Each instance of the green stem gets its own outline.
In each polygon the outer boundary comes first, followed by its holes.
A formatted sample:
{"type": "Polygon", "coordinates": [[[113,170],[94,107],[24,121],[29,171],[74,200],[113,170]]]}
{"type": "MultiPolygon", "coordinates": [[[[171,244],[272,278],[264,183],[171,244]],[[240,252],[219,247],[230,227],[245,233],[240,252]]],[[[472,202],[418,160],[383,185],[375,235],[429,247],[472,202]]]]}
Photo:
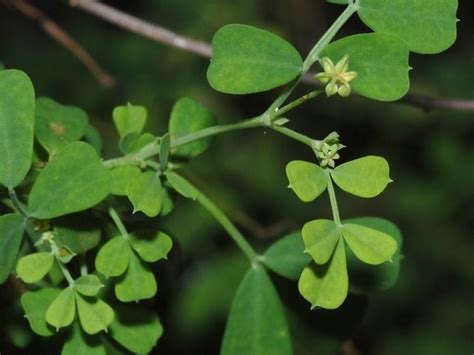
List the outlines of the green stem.
{"type": "Polygon", "coordinates": [[[332,212],[334,221],[338,226],[342,225],[341,221],[337,202],[336,198],[335,191],[330,174],[330,170],[326,170],[327,179],[328,183],[327,187],[329,195],[332,212]]]}
{"type": "Polygon", "coordinates": [[[278,110],[278,116],[281,116],[299,106],[316,97],[321,93],[322,93],[322,90],[318,89],[310,92],[297,99],[285,106],[278,110]]]}
{"type": "Polygon", "coordinates": [[[57,245],[54,240],[49,240],[49,243],[51,247],[52,252],[59,267],[62,273],[66,279],[70,287],[74,285],[74,280],[71,275],[69,271],[64,265],[60,259],[59,256],[59,249],[57,245]]]}
{"type": "Polygon", "coordinates": [[[109,214],[120,233],[121,233],[122,237],[127,238],[128,238],[129,234],[121,220],[118,214],[114,208],[110,207],[108,210],[109,214]]]}
{"type": "Polygon", "coordinates": [[[282,134],[302,143],[309,146],[310,148],[314,149],[315,145],[321,141],[317,140],[316,140],[309,137],[293,130],[289,128],[280,126],[273,126],[272,129],[282,134]]]}
{"type": "Polygon", "coordinates": [[[29,216],[28,212],[23,208],[21,203],[18,198],[14,189],[13,188],[9,188],[8,191],[10,199],[12,202],[14,207],[17,211],[19,213],[25,217],[28,218],[29,216]]]}

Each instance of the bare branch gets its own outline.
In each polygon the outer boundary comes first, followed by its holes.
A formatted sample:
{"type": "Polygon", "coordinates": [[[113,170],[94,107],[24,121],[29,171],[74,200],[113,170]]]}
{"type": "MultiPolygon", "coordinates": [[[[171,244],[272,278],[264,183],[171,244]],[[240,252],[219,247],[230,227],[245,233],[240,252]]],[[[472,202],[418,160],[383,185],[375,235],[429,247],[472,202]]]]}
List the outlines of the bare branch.
{"type": "Polygon", "coordinates": [[[59,43],[73,53],[91,73],[100,84],[105,87],[110,87],[114,85],[115,79],[101,68],[94,60],[91,56],[82,46],[60,27],[43,13],[41,10],[28,3],[23,0],[1,0],[6,6],[15,9],[24,15],[38,22],[42,29],[59,43]]]}
{"type": "MultiPolygon", "coordinates": [[[[161,43],[193,53],[205,58],[211,58],[211,48],[208,43],[189,38],[176,33],[160,26],[155,25],[120,11],[110,6],[99,2],[95,0],[71,0],[71,5],[75,6],[108,22],[157,42],[161,43]]],[[[446,109],[462,111],[474,111],[474,100],[453,98],[442,98],[423,95],[419,95],[410,93],[397,102],[420,108],[426,111],[430,111],[433,109],[446,109]]],[[[307,74],[302,80],[303,83],[315,86],[318,85],[313,78],[313,74],[307,74]]]]}

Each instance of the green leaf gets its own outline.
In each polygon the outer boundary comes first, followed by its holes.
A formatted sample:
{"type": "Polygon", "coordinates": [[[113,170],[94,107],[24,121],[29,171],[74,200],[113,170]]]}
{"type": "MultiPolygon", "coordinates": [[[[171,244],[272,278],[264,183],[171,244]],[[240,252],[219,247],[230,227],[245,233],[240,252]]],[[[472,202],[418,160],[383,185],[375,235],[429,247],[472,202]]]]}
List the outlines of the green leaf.
{"type": "Polygon", "coordinates": [[[384,101],[394,101],[400,99],[408,92],[410,85],[408,73],[409,71],[409,50],[407,44],[398,37],[390,34],[380,33],[371,33],[350,36],[339,40],[331,44],[322,51],[321,57],[328,57],[335,63],[342,59],[345,55],[349,55],[349,70],[357,72],[357,77],[350,84],[352,89],[361,95],[375,100],[384,101]]]}
{"type": "Polygon", "coordinates": [[[103,143],[102,138],[98,129],[91,125],[88,125],[84,133],[84,140],[94,148],[98,155],[102,154],[103,147],[103,143]]]}
{"type": "Polygon", "coordinates": [[[75,315],[76,306],[75,301],[75,293],[73,287],[67,287],[59,294],[51,304],[47,310],[46,315],[46,322],[55,327],[57,331],[61,328],[69,326],[73,322],[75,315]]]}
{"type": "Polygon", "coordinates": [[[370,228],[374,229],[389,235],[397,241],[397,250],[392,258],[393,262],[386,262],[375,266],[366,264],[358,260],[351,250],[347,250],[348,266],[350,281],[350,291],[354,293],[368,293],[386,290],[394,286],[399,276],[400,264],[400,258],[402,243],[402,236],[400,230],[391,222],[380,218],[372,217],[366,217],[362,218],[357,218],[344,221],[344,223],[361,225],[370,228]]]}
{"type": "Polygon", "coordinates": [[[107,303],[97,298],[89,297],[85,297],[76,292],[76,300],[79,319],[83,330],[88,334],[92,335],[104,330],[110,325],[114,318],[114,311],[107,303]]]}
{"type": "Polygon", "coordinates": [[[302,233],[303,239],[306,247],[305,252],[309,253],[317,264],[324,264],[328,262],[332,255],[341,236],[341,231],[333,221],[321,219],[308,222],[303,226],[302,233]]]}
{"type": "Polygon", "coordinates": [[[145,125],[147,118],[147,112],[145,107],[141,106],[134,106],[129,103],[125,106],[119,106],[114,109],[112,114],[114,123],[115,123],[121,139],[122,139],[129,134],[134,133],[138,135],[141,133],[145,125]]]}
{"type": "Polygon", "coordinates": [[[61,150],[36,179],[29,197],[29,209],[32,216],[38,219],[48,219],[84,210],[96,205],[107,197],[110,189],[110,173],[105,168],[93,148],[84,142],[74,142],[61,150]]]}
{"type": "Polygon", "coordinates": [[[367,264],[376,265],[383,263],[387,261],[391,261],[392,257],[397,250],[397,241],[389,235],[378,230],[355,224],[344,224],[342,230],[345,240],[350,248],[359,259],[367,264]]]}
{"type": "Polygon", "coordinates": [[[62,347],[61,355],[108,355],[105,347],[100,336],[96,335],[96,336],[86,334],[83,332],[79,323],[75,322],[72,328],[72,332],[64,344],[63,349],[62,347]]]}
{"type": "Polygon", "coordinates": [[[95,248],[99,243],[101,239],[101,229],[80,230],[76,230],[67,227],[57,226],[54,228],[55,236],[55,240],[57,244],[61,247],[67,247],[73,252],[77,254],[82,254],[90,250],[95,248]]]}
{"type": "MultiPolygon", "coordinates": [[[[171,140],[175,140],[177,138],[206,128],[215,125],[216,121],[214,115],[198,102],[190,98],[181,98],[174,106],[172,110],[169,122],[169,132],[171,140]]],[[[181,157],[190,158],[194,157],[205,151],[211,142],[211,138],[206,138],[191,143],[184,146],[173,149],[172,153],[181,157]]]]}
{"type": "Polygon", "coordinates": [[[346,258],[344,241],[341,237],[334,253],[329,263],[321,266],[320,265],[312,264],[304,269],[301,275],[298,286],[300,292],[303,297],[312,304],[312,309],[319,307],[327,309],[336,309],[343,303],[347,296],[348,290],[348,278],[346,262],[346,258]]]}
{"type": "Polygon", "coordinates": [[[273,271],[282,276],[292,280],[297,280],[305,266],[308,265],[311,260],[310,256],[303,252],[305,248],[300,231],[286,235],[272,244],[265,252],[263,261],[266,266],[273,271]]]}
{"type": "Polygon", "coordinates": [[[34,89],[29,77],[21,71],[12,69],[0,71],[0,179],[0,183],[10,188],[17,186],[24,178],[29,171],[32,160],[33,152],[34,130],[34,112],[35,108],[34,89]]]}
{"type": "Polygon", "coordinates": [[[131,252],[128,240],[120,236],[112,239],[102,246],[97,255],[95,261],[95,266],[98,271],[107,277],[114,276],[118,276],[124,273],[128,266],[131,252]]]}
{"type": "Polygon", "coordinates": [[[150,353],[163,333],[163,328],[158,317],[148,309],[134,305],[133,307],[115,306],[116,316],[110,327],[110,333],[111,337],[128,350],[134,353],[145,354],[150,353]]]}
{"type": "Polygon", "coordinates": [[[74,286],[75,290],[83,295],[88,296],[96,296],[102,287],[104,287],[99,278],[94,275],[90,274],[82,276],[74,281],[74,286]]]}
{"type": "Polygon", "coordinates": [[[129,302],[133,301],[137,302],[144,299],[152,298],[157,293],[157,285],[156,280],[153,274],[145,263],[139,259],[133,251],[130,255],[130,261],[129,266],[126,272],[115,285],[115,293],[118,299],[123,302],[129,302]]]}
{"type": "Polygon", "coordinates": [[[166,175],[167,180],[173,189],[174,189],[180,194],[185,197],[190,199],[195,200],[201,195],[200,191],[182,177],[174,172],[169,171],[165,173],[165,177],[166,175]]]}
{"type": "Polygon", "coordinates": [[[160,165],[162,168],[162,170],[166,170],[166,169],[168,165],[171,146],[171,141],[170,134],[168,133],[161,138],[160,147],[160,151],[159,155],[160,165]]]}
{"type": "Polygon", "coordinates": [[[15,214],[7,214],[0,217],[0,284],[4,283],[15,266],[19,248],[21,243],[25,228],[25,220],[21,215],[15,214]]]}
{"type": "Polygon", "coordinates": [[[117,167],[111,171],[111,180],[110,184],[111,188],[111,194],[121,196],[126,196],[126,189],[127,185],[138,178],[141,174],[141,169],[135,166],[127,165],[125,166],[117,167]]]}
{"type": "Polygon", "coordinates": [[[167,259],[167,256],[172,247],[173,242],[171,238],[166,234],[160,231],[156,232],[150,231],[142,232],[138,234],[134,234],[130,236],[130,244],[135,251],[137,252],[141,259],[147,262],[155,262],[161,259],[167,259]]]}
{"type": "Polygon", "coordinates": [[[309,202],[314,200],[326,190],[328,177],[323,169],[315,164],[303,161],[292,161],[286,165],[286,173],[290,184],[289,186],[303,202],[309,202]]]}
{"type": "Polygon", "coordinates": [[[343,190],[354,195],[366,198],[374,197],[380,194],[392,180],[390,179],[389,172],[389,166],[387,162],[384,158],[375,156],[367,156],[343,164],[335,168],[331,173],[331,175],[335,183],[343,190]]]}
{"type": "Polygon", "coordinates": [[[32,283],[36,282],[40,280],[48,273],[52,266],[54,261],[54,256],[49,252],[40,252],[36,253],[30,254],[19,259],[18,263],[16,267],[17,276],[22,279],[26,283],[32,283]]]}
{"type": "Polygon", "coordinates": [[[170,192],[170,188],[167,186],[163,186],[162,191],[162,207],[160,212],[160,216],[166,216],[173,211],[174,207],[174,200],[170,192]]]}
{"type": "Polygon", "coordinates": [[[303,62],[300,55],[294,47],[289,43],[271,32],[245,25],[237,24],[232,24],[223,27],[217,31],[212,40],[212,58],[207,74],[208,81],[213,88],[224,93],[235,94],[246,94],[266,91],[285,84],[296,78],[301,71],[303,62]]]}
{"type": "Polygon", "coordinates": [[[121,139],[119,146],[120,150],[123,154],[127,154],[138,151],[147,145],[151,143],[156,140],[155,136],[149,133],[145,133],[140,135],[136,133],[130,133],[121,139]]]}
{"type": "Polygon", "coordinates": [[[290,336],[285,317],[283,306],[275,289],[269,277],[261,267],[249,269],[243,279],[235,295],[226,327],[221,350],[221,355],[261,355],[265,354],[280,355],[289,355],[293,354],[290,336]]]}
{"type": "Polygon", "coordinates": [[[458,4],[458,0],[393,0],[389,1],[369,0],[360,0],[358,14],[362,21],[373,30],[377,32],[391,33],[398,36],[407,42],[411,51],[424,54],[430,54],[442,52],[448,48],[455,42],[456,36],[456,15],[458,4]]]}
{"type": "Polygon", "coordinates": [[[156,217],[160,212],[162,204],[162,187],[160,177],[154,172],[145,172],[133,181],[130,182],[127,186],[127,195],[134,207],[133,213],[140,211],[149,217],[156,217]]]}
{"type": "Polygon", "coordinates": [[[88,116],[82,109],[72,106],[64,106],[49,98],[41,97],[36,100],[35,131],[36,138],[42,147],[50,154],[55,154],[72,142],[78,141],[85,133],[88,126],[88,116]]]}
{"type": "Polygon", "coordinates": [[[54,329],[46,321],[46,314],[47,310],[51,304],[61,292],[60,290],[55,288],[46,287],[35,290],[25,292],[21,297],[21,303],[26,317],[33,332],[41,336],[50,336],[55,334],[54,329]]]}

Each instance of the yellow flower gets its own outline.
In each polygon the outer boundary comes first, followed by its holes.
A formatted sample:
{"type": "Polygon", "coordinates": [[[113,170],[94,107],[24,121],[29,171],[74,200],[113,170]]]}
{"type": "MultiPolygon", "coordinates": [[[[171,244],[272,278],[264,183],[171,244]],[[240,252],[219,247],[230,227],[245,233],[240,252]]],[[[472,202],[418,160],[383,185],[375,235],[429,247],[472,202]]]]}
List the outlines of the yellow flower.
{"type": "Polygon", "coordinates": [[[335,66],[330,58],[326,57],[321,59],[321,64],[324,70],[325,71],[315,75],[315,78],[325,84],[327,84],[325,89],[328,97],[337,94],[343,97],[349,96],[351,92],[351,88],[349,83],[357,77],[357,73],[354,71],[348,71],[349,63],[349,56],[345,55],[335,66]]]}

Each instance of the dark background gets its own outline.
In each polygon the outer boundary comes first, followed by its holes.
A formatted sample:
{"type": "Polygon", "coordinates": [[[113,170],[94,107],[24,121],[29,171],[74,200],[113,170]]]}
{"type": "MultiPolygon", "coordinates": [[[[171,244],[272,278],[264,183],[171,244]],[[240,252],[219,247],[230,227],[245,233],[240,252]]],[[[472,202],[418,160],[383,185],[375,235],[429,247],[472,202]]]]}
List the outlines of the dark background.
{"type": "MultiPolygon", "coordinates": [[[[473,249],[474,113],[440,110],[427,111],[395,103],[379,103],[356,97],[346,99],[321,97],[289,114],[292,127],[316,138],[322,138],[332,131],[338,131],[347,149],[343,150],[342,162],[364,155],[382,155],[389,161],[394,182],[381,196],[371,200],[360,199],[338,192],[342,218],[376,215],[394,221],[402,230],[404,241],[401,277],[395,288],[368,298],[351,296],[340,311],[309,311],[309,305],[297,293],[296,285],[275,277],[280,293],[291,311],[296,355],[315,354],[471,354],[474,350],[474,274],[473,249]]],[[[32,78],[38,96],[49,96],[62,103],[76,105],[85,109],[106,139],[106,157],[116,156],[117,137],[111,122],[111,111],[115,106],[129,102],[146,106],[149,112],[148,130],[158,135],[165,132],[170,109],[180,97],[189,96],[202,102],[216,114],[220,123],[232,122],[260,113],[272,102],[277,92],[240,97],[224,95],[211,90],[206,80],[207,60],[148,40],[115,27],[59,1],[32,1],[83,45],[102,67],[115,77],[117,84],[108,90],[101,87],[75,57],[42,31],[35,22],[0,4],[0,60],[6,67],[22,69],[32,78]]],[[[168,263],[158,267],[159,289],[155,304],[166,329],[156,351],[161,354],[217,354],[231,298],[245,269],[245,262],[216,223],[196,205],[180,200],[174,213],[160,222],[174,237],[177,245],[168,263]]],[[[190,163],[186,171],[235,221],[253,243],[262,249],[278,237],[311,219],[331,217],[327,196],[311,204],[302,204],[287,187],[284,165],[292,159],[313,160],[308,149],[274,133],[255,130],[232,133],[217,137],[208,151],[190,163]]],[[[290,40],[304,55],[342,9],[319,0],[136,0],[108,2],[124,11],[192,37],[208,41],[220,26],[230,23],[245,23],[271,30],[290,40]]],[[[458,41],[446,53],[430,56],[410,55],[412,92],[447,97],[474,98],[474,3],[460,0],[458,41]]],[[[17,353],[53,354],[57,348],[48,340],[17,353]]],[[[368,31],[355,16],[340,35],[368,31]]],[[[0,348],[12,349],[8,335],[13,332],[5,321],[0,348]]],[[[311,90],[302,85],[300,93],[311,90]]]]}

